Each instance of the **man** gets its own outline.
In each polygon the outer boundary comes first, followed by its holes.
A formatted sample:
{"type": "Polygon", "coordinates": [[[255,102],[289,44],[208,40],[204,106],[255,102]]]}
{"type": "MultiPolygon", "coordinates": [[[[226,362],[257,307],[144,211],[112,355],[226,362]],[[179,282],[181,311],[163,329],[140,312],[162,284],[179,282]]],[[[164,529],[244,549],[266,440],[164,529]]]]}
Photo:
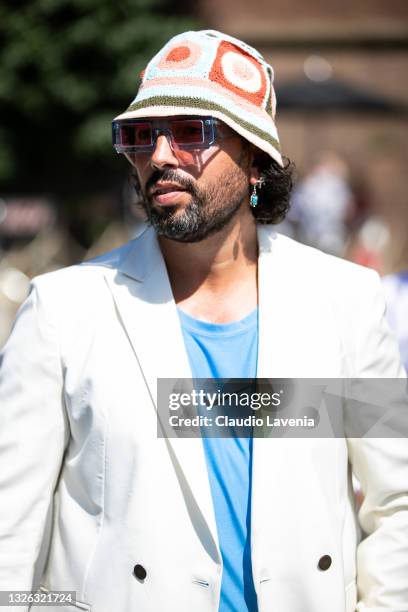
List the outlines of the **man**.
{"type": "Polygon", "coordinates": [[[217,31],[185,32],[171,40],[148,64],[138,94],[128,110],[113,122],[114,145],[134,166],[136,185],[150,224],[128,245],[93,261],[34,279],[31,294],[21,309],[2,358],[1,403],[4,422],[1,429],[2,487],[0,586],[9,590],[76,591],[76,604],[54,609],[100,612],[270,612],[331,612],[408,609],[408,451],[405,439],[186,438],[157,436],[157,379],[166,378],[402,377],[396,346],[383,320],[383,302],[376,274],[298,244],[273,232],[273,226],[258,224],[279,221],[286,211],[291,182],[291,168],[282,161],[274,120],[273,70],[254,49],[217,31]],[[368,537],[358,546],[358,531],[352,499],[349,464],[360,480],[365,497],[358,519],[368,537]],[[47,562],[40,563],[46,521],[53,497],[53,516],[47,562]]]}

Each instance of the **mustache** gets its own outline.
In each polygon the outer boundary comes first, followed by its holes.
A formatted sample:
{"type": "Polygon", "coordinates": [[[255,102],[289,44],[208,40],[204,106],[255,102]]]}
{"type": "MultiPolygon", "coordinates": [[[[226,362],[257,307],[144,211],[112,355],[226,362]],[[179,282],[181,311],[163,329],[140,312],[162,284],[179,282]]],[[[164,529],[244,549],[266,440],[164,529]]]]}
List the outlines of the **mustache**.
{"type": "Polygon", "coordinates": [[[191,193],[195,193],[196,189],[194,184],[192,180],[186,177],[180,175],[176,170],[170,169],[161,170],[156,170],[149,179],[146,184],[145,189],[146,193],[148,193],[150,189],[154,187],[157,182],[161,180],[164,182],[166,181],[178,183],[182,187],[187,191],[191,193]]]}

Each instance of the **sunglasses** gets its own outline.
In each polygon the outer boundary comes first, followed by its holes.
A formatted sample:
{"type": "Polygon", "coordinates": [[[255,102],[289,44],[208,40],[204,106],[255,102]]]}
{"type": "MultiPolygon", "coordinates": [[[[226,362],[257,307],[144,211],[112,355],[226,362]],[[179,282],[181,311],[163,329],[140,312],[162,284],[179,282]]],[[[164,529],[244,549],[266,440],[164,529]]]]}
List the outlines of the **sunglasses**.
{"type": "Polygon", "coordinates": [[[217,137],[216,126],[218,122],[214,117],[189,117],[187,118],[163,119],[133,119],[113,121],[112,128],[113,146],[118,153],[150,153],[154,150],[158,136],[162,134],[169,138],[173,148],[184,150],[195,150],[206,149],[213,145],[217,137]]]}

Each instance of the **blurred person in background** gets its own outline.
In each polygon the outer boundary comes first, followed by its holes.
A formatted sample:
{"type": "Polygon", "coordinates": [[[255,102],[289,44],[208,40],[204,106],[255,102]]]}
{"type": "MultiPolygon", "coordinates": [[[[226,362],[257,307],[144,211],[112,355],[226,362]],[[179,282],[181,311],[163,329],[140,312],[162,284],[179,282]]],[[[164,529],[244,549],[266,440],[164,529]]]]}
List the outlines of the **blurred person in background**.
{"type": "Polygon", "coordinates": [[[56,207],[53,202],[43,197],[22,197],[15,196],[0,200],[0,349],[8,337],[18,308],[27,296],[31,277],[69,265],[73,259],[81,259],[82,252],[58,218],[56,207]]]}
{"type": "MultiPolygon", "coordinates": [[[[273,225],[285,218],[292,184],[292,165],[281,154],[276,125],[272,68],[255,49],[218,31],[187,32],[170,40],[148,64],[135,100],[113,123],[114,146],[132,163],[136,188],[148,222],[134,240],[97,259],[34,279],[30,296],[23,305],[1,358],[0,399],[2,422],[0,430],[1,474],[0,589],[74,590],[78,599],[73,606],[49,608],[98,612],[270,612],[346,612],[376,610],[405,611],[408,607],[408,451],[405,440],[349,438],[300,440],[243,438],[158,438],[157,387],[159,378],[403,377],[397,347],[384,321],[384,303],[377,273],[327,255],[275,233],[273,225]],[[364,499],[358,518],[367,536],[361,544],[351,488],[351,469],[362,483],[364,499]],[[49,543],[43,536],[51,507],[53,514],[49,543]]],[[[353,422],[353,408],[346,404],[344,411],[353,422]]]]}
{"type": "Polygon", "coordinates": [[[346,164],[339,156],[332,152],[327,152],[321,156],[295,188],[293,194],[290,212],[287,218],[295,225],[297,238],[304,243],[321,249],[326,252],[338,255],[343,255],[348,235],[348,224],[355,211],[355,206],[353,194],[349,184],[349,172],[346,164]]]}
{"type": "Polygon", "coordinates": [[[384,220],[380,217],[373,214],[363,220],[361,225],[350,238],[346,248],[345,257],[353,262],[370,268],[375,270],[382,275],[384,268],[384,253],[390,241],[391,237],[389,229],[384,220]]]}

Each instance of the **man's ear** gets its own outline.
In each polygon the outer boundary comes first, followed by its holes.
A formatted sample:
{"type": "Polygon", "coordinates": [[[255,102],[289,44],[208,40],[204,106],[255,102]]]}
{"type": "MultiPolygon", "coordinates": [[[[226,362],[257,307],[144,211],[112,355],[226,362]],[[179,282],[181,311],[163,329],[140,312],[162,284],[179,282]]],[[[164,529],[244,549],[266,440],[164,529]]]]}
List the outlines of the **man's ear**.
{"type": "Polygon", "coordinates": [[[260,177],[260,172],[258,168],[258,162],[259,150],[255,146],[251,144],[249,150],[249,183],[252,185],[256,184],[260,177]]]}

